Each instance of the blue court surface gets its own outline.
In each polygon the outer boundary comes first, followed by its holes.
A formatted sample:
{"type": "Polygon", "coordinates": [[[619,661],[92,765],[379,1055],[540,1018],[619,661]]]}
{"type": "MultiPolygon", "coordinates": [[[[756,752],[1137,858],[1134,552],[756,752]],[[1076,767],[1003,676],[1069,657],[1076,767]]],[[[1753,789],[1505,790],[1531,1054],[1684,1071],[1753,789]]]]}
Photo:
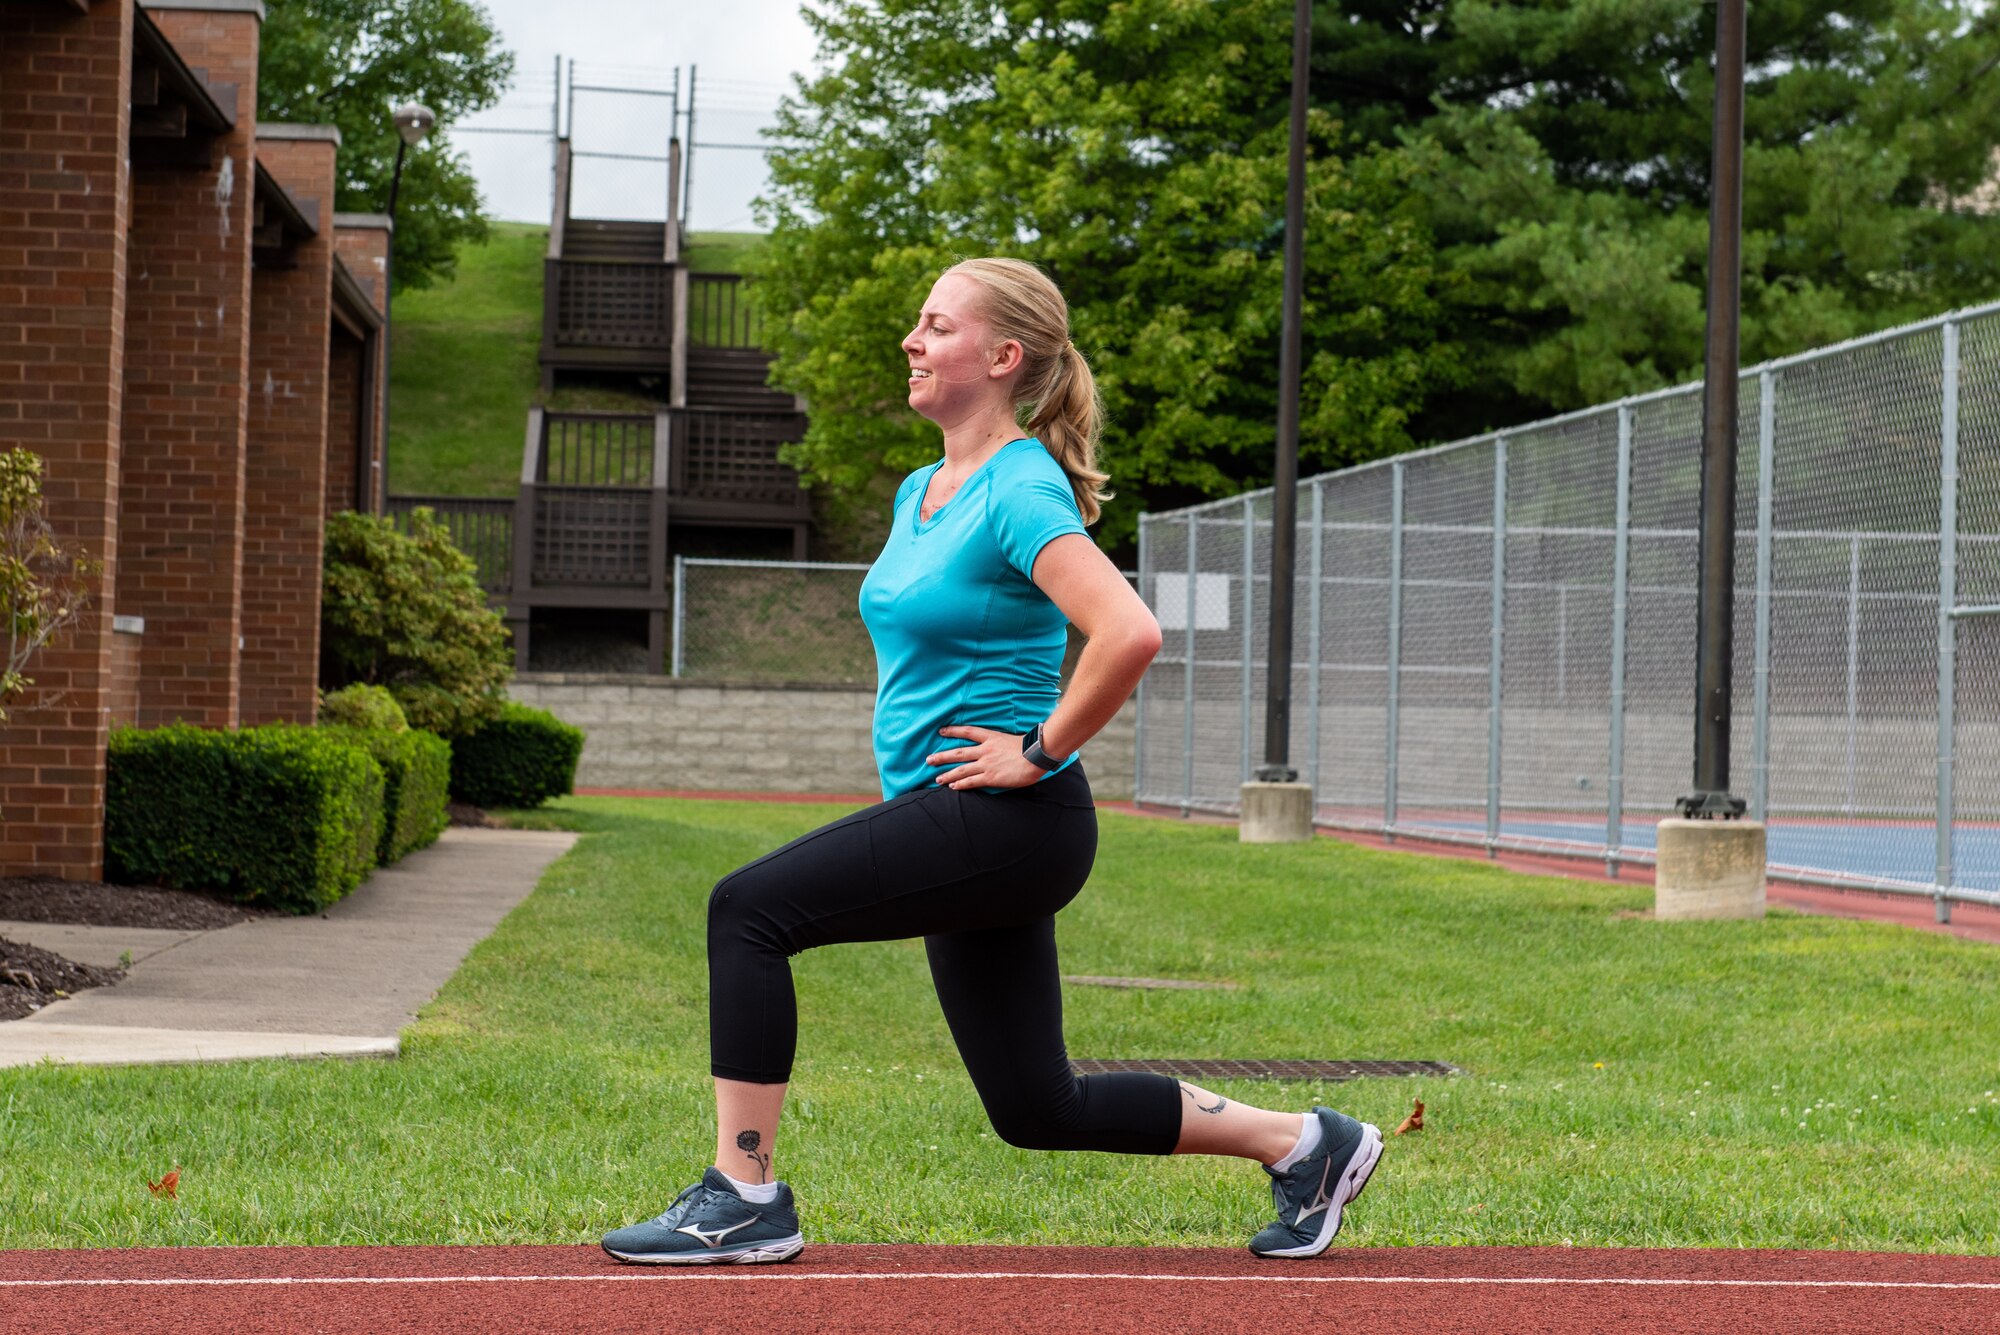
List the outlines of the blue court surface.
{"type": "MultiPolygon", "coordinates": [[[[1844,876],[1889,879],[1927,888],[1935,882],[1937,867],[1936,825],[1927,822],[1843,821],[1836,817],[1789,819],[1781,815],[1767,821],[1767,861],[1774,869],[1793,868],[1844,876]]],[[[1959,824],[1953,841],[1954,886],[2000,893],[2000,826],[1959,824]]],[[[1532,817],[1501,817],[1502,836],[1565,844],[1602,847],[1607,833],[1604,817],[1570,817],[1554,814],[1532,817]]],[[[1424,827],[1481,837],[1486,831],[1484,811],[1459,815],[1427,811],[1419,817],[1398,819],[1398,827],[1415,836],[1424,827]]],[[[1658,815],[1628,815],[1621,828],[1622,846],[1628,849],[1654,849],[1658,815]]]]}

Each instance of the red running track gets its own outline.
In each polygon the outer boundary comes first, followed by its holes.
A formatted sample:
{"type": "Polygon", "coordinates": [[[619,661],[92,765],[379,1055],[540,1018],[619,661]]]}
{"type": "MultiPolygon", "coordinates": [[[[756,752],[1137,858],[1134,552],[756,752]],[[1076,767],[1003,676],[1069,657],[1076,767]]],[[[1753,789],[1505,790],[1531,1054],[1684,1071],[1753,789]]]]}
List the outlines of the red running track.
{"type": "Polygon", "coordinates": [[[1237,1250],[813,1245],[789,1265],[676,1270],[621,1266],[591,1247],[285,1248],[275,1247],[0,1252],[0,1331],[180,1335],[335,1332],[411,1335],[416,1332],[755,1332],[759,1335],[831,1335],[850,1332],[1043,1332],[1115,1335],[1333,1330],[1358,1333],[1561,1332],[1993,1332],[2000,1329],[2000,1258],[1825,1252],[1522,1248],[1336,1249],[1315,1261],[1259,1262],[1237,1250]]]}

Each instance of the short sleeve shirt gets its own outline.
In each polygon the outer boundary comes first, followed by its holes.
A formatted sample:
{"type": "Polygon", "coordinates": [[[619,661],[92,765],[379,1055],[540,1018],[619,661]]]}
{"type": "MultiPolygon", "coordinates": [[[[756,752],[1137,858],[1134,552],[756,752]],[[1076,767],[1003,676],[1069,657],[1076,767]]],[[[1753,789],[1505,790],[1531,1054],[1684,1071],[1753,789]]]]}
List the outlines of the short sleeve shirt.
{"type": "MultiPolygon", "coordinates": [[[[1023,735],[1051,714],[1060,696],[1060,670],[1067,643],[1067,618],[1030,578],[1035,559],[1047,542],[1068,533],[1087,533],[1068,476],[1039,440],[1025,437],[1009,443],[983,463],[926,522],[918,518],[923,497],[943,459],[908,476],[897,491],[891,533],[860,588],[860,611],[875,648],[879,675],[872,741],[885,800],[930,785],[952,766],[925,764],[926,755],[967,745],[966,739],[939,736],[942,726],[973,725],[1023,735]]],[[[1052,774],[1075,762],[1073,751],[1052,774]]]]}

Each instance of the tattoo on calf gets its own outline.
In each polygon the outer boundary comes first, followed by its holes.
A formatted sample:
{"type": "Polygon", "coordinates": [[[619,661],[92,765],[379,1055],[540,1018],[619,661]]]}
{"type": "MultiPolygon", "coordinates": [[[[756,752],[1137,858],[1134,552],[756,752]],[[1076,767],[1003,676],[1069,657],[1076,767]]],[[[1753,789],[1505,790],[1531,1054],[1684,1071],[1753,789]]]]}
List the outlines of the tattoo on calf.
{"type": "Polygon", "coordinates": [[[1207,1114],[1220,1114],[1227,1106],[1227,1099],[1219,1095],[1215,1096],[1216,1102],[1212,1107],[1202,1105],[1199,1097],[1193,1088],[1182,1082],[1181,1086],[1182,1092],[1192,1099],[1197,1111],[1207,1114]]]}
{"type": "Polygon", "coordinates": [[[746,1156],[759,1168],[757,1183],[761,1185],[767,1182],[769,1174],[770,1156],[759,1152],[762,1138],[757,1130],[748,1130],[739,1133],[736,1139],[737,1148],[746,1152],[746,1156]]]}

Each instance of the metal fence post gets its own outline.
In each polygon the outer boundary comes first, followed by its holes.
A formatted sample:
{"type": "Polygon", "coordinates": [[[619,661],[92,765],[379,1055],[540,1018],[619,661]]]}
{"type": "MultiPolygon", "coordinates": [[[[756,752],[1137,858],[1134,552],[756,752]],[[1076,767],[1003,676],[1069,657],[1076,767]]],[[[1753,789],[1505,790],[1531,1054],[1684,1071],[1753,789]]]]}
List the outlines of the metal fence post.
{"type": "Polygon", "coordinates": [[[1612,603],[1612,637],[1609,703],[1609,753],[1607,783],[1606,871],[1609,876],[1618,876],[1622,829],[1624,740],[1632,456],[1632,408],[1622,404],[1617,411],[1617,466],[1612,603]]]}
{"type": "Polygon", "coordinates": [[[1846,672],[1846,757],[1845,814],[1853,815],[1856,803],[1858,682],[1858,630],[1860,599],[1860,536],[1857,532],[1850,540],[1846,672]]]}
{"type": "Polygon", "coordinates": [[[1500,830],[1502,711],[1502,681],[1505,595],[1507,439],[1502,435],[1495,439],[1492,524],[1492,566],[1486,831],[1486,849],[1490,858],[1497,856],[1497,840],[1500,830]]]}
{"type": "Polygon", "coordinates": [[[1308,749],[1308,781],[1313,791],[1312,799],[1316,810],[1319,799],[1321,636],[1323,565],[1324,484],[1315,482],[1313,486],[1312,533],[1310,552],[1312,582],[1309,594],[1310,625],[1308,651],[1311,674],[1308,685],[1308,749]]]}
{"type": "Polygon", "coordinates": [[[1387,723],[1384,816],[1385,837],[1393,842],[1397,813],[1399,730],[1399,695],[1404,506],[1406,465],[1399,460],[1392,465],[1392,497],[1387,685],[1387,723]]]}
{"type": "Polygon", "coordinates": [[[685,557],[677,554],[674,559],[674,619],[672,676],[677,677],[682,675],[685,638],[685,596],[686,592],[685,557]]]}
{"type": "Polygon", "coordinates": [[[1198,512],[1190,512],[1188,517],[1186,602],[1186,647],[1184,674],[1183,798],[1180,806],[1183,818],[1190,814],[1193,782],[1194,708],[1196,634],[1196,601],[1198,512]]]}
{"type": "Polygon", "coordinates": [[[1955,657],[1956,621],[1951,614],[1956,601],[1957,495],[1959,475],[1958,430],[1959,326],[1949,321],[1943,325],[1942,408],[1938,654],[1937,842],[1934,896],[1936,921],[1949,923],[1951,908],[1947,895],[1952,886],[1954,825],[1953,754],[1955,726],[1955,657]]]}
{"type": "Polygon", "coordinates": [[[1761,822],[1767,821],[1769,794],[1771,635],[1774,547],[1774,491],[1775,376],[1766,370],[1759,377],[1758,501],[1755,578],[1756,584],[1753,701],[1752,789],[1750,819],[1761,822]]]}
{"type": "Polygon", "coordinates": [[[1242,607],[1243,611],[1241,693],[1241,783],[1248,783],[1251,773],[1251,720],[1254,599],[1255,540],[1256,528],[1253,498],[1247,494],[1243,497],[1242,514],[1244,550],[1242,607]]]}
{"type": "MultiPolygon", "coordinates": [[[[1152,675],[1149,671],[1141,677],[1136,689],[1134,731],[1134,761],[1133,794],[1135,803],[1144,799],[1144,754],[1146,707],[1146,681],[1152,675]]],[[[1137,537],[1138,555],[1138,588],[1143,601],[1147,586],[1149,551],[1147,541],[1147,516],[1142,513],[1138,527],[1137,537]]],[[[1155,582],[1155,599],[1157,599],[1157,583],[1155,582]]]]}

